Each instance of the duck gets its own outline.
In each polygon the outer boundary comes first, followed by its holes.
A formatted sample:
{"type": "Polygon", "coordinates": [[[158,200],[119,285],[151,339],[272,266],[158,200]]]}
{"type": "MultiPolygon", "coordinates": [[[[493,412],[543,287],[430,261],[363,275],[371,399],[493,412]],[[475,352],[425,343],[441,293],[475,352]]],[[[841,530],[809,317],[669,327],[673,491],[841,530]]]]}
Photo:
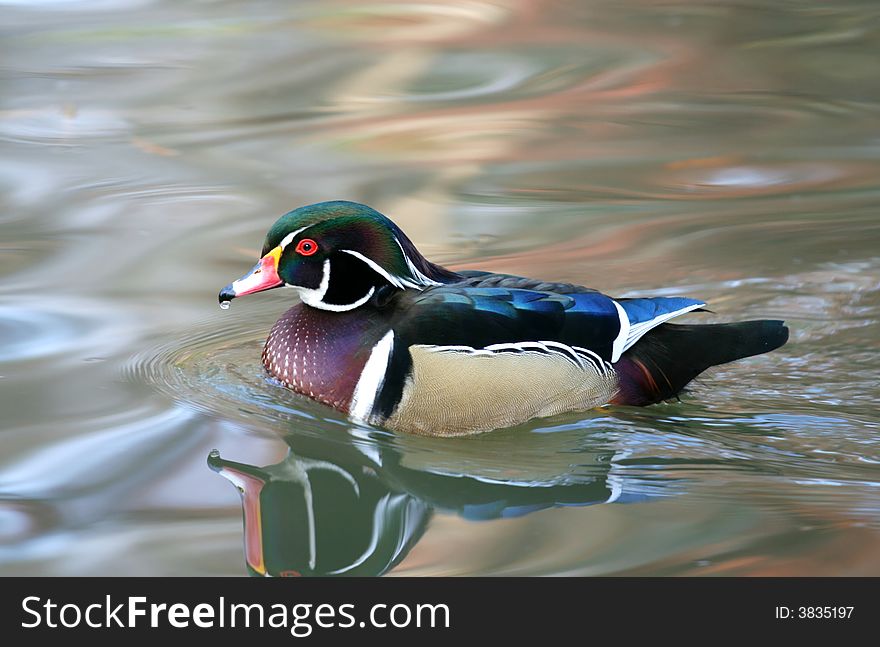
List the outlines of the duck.
{"type": "Polygon", "coordinates": [[[610,406],[647,406],[676,398],[693,379],[708,368],[777,349],[788,341],[788,328],[778,319],[705,324],[669,323],[678,316],[707,310],[705,301],[684,297],[614,298],[585,286],[475,270],[453,271],[427,260],[394,221],[364,204],[347,201],[327,201],[300,207],[281,216],[267,232],[259,261],[247,274],[224,287],[218,295],[223,308],[236,298],[282,287],[293,288],[300,298],[272,326],[262,352],[262,363],[271,378],[290,390],[338,410],[356,422],[399,432],[441,437],[462,436],[517,426],[534,419],[610,406]]]}

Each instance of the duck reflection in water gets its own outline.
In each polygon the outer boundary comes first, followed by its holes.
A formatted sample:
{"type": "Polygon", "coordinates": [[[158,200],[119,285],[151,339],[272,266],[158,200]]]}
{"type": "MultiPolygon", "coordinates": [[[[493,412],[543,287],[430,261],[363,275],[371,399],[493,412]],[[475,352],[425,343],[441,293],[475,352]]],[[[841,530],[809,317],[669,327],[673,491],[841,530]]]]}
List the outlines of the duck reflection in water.
{"type": "Polygon", "coordinates": [[[549,507],[590,505],[636,499],[644,501],[645,496],[623,495],[614,449],[577,451],[578,472],[571,472],[571,453],[557,455],[570,466],[562,474],[549,464],[520,469],[499,469],[499,456],[481,458],[479,450],[456,456],[444,452],[395,446],[387,440],[349,436],[346,443],[290,433],[285,439],[290,451],[281,463],[261,467],[225,460],[216,449],[208,457],[209,466],[233,483],[240,492],[243,509],[245,554],[248,571],[254,576],[379,576],[399,565],[423,536],[434,510],[452,512],[472,521],[516,517],[549,507]]]}

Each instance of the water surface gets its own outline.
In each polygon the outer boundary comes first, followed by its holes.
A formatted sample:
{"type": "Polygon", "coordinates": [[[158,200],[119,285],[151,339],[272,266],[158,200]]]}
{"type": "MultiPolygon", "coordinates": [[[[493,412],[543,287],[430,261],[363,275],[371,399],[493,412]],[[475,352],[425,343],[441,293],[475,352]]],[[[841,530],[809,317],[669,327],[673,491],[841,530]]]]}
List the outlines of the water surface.
{"type": "Polygon", "coordinates": [[[317,574],[465,575],[469,574],[880,575],[880,420],[877,415],[880,324],[880,92],[876,2],[575,2],[175,2],[155,0],[0,2],[0,444],[0,574],[317,574]],[[456,268],[489,269],[590,285],[615,296],[684,295],[708,300],[713,311],[703,321],[782,317],[792,328],[791,342],[777,352],[718,368],[702,376],[678,402],[557,417],[469,439],[419,439],[354,425],[331,410],[288,393],[264,376],[258,356],[268,329],[293,298],[289,290],[248,297],[222,313],[215,302],[218,289],[250,268],[273,219],[296,206],[330,198],[366,202],[398,221],[429,258],[456,268]]]}

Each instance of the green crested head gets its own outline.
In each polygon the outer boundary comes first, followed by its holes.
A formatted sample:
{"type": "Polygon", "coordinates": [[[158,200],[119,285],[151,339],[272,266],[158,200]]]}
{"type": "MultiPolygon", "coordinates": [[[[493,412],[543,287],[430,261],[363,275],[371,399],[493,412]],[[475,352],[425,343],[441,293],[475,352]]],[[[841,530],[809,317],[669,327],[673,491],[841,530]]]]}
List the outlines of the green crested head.
{"type": "Polygon", "coordinates": [[[331,201],[300,207],[279,218],[270,229],[264,242],[261,261],[250,274],[224,288],[220,295],[221,303],[235,297],[284,285],[296,288],[307,305],[326,310],[348,311],[366,304],[380,288],[387,286],[399,290],[423,288],[455,280],[457,275],[426,260],[400,228],[384,215],[362,204],[344,201],[331,201]]]}

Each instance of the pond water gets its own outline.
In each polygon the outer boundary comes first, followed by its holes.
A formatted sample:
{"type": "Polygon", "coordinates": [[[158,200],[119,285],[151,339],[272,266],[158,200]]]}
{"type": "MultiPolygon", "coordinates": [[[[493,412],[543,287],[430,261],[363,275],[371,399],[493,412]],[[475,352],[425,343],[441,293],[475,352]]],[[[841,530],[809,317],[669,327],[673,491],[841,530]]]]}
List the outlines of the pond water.
{"type": "Polygon", "coordinates": [[[153,0],[0,0],[0,420],[0,575],[187,575],[352,573],[375,575],[644,575],[880,575],[880,419],[877,414],[880,331],[880,15],[875,2],[661,2],[649,0],[389,2],[177,2],[153,0]],[[679,295],[705,299],[713,310],[702,321],[785,318],[792,340],[779,351],[713,369],[676,402],[556,417],[463,440],[417,438],[354,425],[339,414],[283,390],[259,366],[260,344],[294,293],[276,290],[217,308],[217,290],[252,267],[269,224],[292,207],[327,199],[362,201],[389,215],[437,263],[588,284],[614,296],[679,295]]]}

